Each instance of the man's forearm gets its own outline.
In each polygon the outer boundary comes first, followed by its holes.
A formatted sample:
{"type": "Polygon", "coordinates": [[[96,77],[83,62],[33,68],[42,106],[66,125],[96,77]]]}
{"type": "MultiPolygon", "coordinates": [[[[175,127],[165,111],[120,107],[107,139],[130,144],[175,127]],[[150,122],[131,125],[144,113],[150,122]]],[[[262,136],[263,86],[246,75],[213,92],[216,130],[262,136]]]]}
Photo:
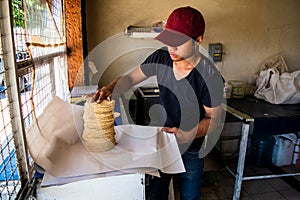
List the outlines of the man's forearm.
{"type": "Polygon", "coordinates": [[[206,112],[205,117],[199,123],[197,129],[197,133],[196,137],[201,137],[205,136],[210,133],[214,131],[219,127],[221,126],[221,122],[222,110],[222,105],[219,105],[219,106],[211,108],[207,107],[204,106],[206,112]]]}
{"type": "Polygon", "coordinates": [[[199,122],[198,126],[197,133],[196,137],[203,137],[210,133],[211,132],[217,129],[220,125],[219,120],[213,119],[215,118],[206,117],[204,118],[199,122]]]}
{"type": "Polygon", "coordinates": [[[106,86],[104,86],[95,92],[91,100],[91,101],[95,101],[99,103],[103,101],[105,99],[109,99],[113,96],[117,96],[127,91],[133,87],[136,84],[146,79],[147,78],[143,73],[140,67],[137,67],[132,71],[128,74],[119,77],[106,86]]]}
{"type": "Polygon", "coordinates": [[[112,93],[115,95],[119,95],[127,91],[132,87],[132,83],[130,78],[126,75],[122,76],[121,76],[116,79],[109,84],[103,87],[103,88],[107,89],[112,93]]]}

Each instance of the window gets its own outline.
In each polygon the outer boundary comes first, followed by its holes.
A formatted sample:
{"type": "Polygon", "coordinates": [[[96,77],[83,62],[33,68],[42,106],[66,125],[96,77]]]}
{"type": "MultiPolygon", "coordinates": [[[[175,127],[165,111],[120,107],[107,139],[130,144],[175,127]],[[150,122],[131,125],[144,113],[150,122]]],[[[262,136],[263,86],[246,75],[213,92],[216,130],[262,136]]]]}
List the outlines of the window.
{"type": "Polygon", "coordinates": [[[33,164],[26,146],[26,131],[39,115],[55,95],[67,100],[69,91],[67,77],[66,48],[65,42],[64,19],[64,11],[63,1],[57,0],[44,1],[36,0],[13,0],[11,1],[0,1],[0,29],[1,33],[0,54],[0,148],[0,199],[14,199],[22,189],[32,178],[33,164]],[[12,15],[12,20],[8,17],[12,15]],[[12,23],[12,28],[8,25],[12,23]]]}

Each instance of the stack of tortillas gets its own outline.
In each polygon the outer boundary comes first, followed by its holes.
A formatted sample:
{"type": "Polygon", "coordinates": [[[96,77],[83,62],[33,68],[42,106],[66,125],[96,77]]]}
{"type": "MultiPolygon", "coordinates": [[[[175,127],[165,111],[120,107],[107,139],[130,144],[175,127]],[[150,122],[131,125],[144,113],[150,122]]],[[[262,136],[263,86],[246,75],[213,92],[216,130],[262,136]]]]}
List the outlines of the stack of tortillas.
{"type": "Polygon", "coordinates": [[[83,117],[84,121],[84,128],[83,137],[86,147],[88,151],[97,152],[101,152],[106,151],[114,147],[115,143],[116,143],[115,139],[114,120],[114,101],[103,100],[101,103],[91,102],[86,102],[84,108],[84,113],[83,117]]]}

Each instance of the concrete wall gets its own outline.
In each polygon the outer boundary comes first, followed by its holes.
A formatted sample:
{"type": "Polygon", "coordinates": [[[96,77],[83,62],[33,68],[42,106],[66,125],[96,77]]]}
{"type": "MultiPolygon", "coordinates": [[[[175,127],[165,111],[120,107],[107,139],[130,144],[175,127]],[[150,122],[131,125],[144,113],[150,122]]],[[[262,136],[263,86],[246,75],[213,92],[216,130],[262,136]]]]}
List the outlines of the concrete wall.
{"type": "MultiPolygon", "coordinates": [[[[245,0],[192,0],[187,3],[180,0],[167,1],[165,0],[128,0],[124,1],[116,0],[89,0],[87,3],[87,26],[89,51],[93,58],[97,57],[98,60],[105,56],[109,56],[114,53],[116,48],[123,48],[123,45],[129,45],[145,41],[138,39],[123,43],[119,41],[110,46],[105,46],[109,54],[98,53],[96,49],[104,43],[113,36],[124,31],[127,26],[132,25],[150,26],[159,21],[166,20],[171,11],[176,7],[189,5],[200,10],[205,18],[207,26],[203,45],[204,49],[208,49],[208,44],[219,42],[223,44],[224,52],[223,61],[217,64],[226,80],[231,80],[236,79],[251,82],[252,76],[259,68],[264,59],[270,56],[278,54],[282,55],[291,71],[300,70],[300,0],[255,0],[251,1],[245,0]]],[[[139,57],[145,56],[152,51],[149,47],[146,53],[137,53],[138,56],[131,56],[130,59],[134,64],[128,64],[129,61],[124,61],[125,52],[104,65],[95,62],[97,68],[103,71],[101,75],[105,74],[105,83],[112,79],[117,75],[122,73],[139,61],[144,59],[139,57]]],[[[94,78],[94,84],[99,77],[99,73],[94,78]]],[[[161,45],[153,42],[153,46],[161,45]]]]}

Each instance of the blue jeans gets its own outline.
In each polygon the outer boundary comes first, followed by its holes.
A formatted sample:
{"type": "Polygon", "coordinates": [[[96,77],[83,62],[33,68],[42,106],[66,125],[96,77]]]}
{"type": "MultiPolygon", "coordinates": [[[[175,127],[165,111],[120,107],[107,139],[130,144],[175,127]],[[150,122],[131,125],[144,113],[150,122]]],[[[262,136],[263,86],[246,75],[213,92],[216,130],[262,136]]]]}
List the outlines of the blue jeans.
{"type": "MultiPolygon", "coordinates": [[[[182,158],[186,171],[185,173],[178,174],[180,188],[180,200],[200,200],[201,196],[201,180],[203,171],[204,163],[204,159],[199,157],[199,151],[186,151],[182,156],[182,158]]],[[[167,174],[160,172],[161,177],[151,177],[149,181],[149,194],[150,200],[167,200],[169,192],[169,184],[173,174],[167,174]]]]}

